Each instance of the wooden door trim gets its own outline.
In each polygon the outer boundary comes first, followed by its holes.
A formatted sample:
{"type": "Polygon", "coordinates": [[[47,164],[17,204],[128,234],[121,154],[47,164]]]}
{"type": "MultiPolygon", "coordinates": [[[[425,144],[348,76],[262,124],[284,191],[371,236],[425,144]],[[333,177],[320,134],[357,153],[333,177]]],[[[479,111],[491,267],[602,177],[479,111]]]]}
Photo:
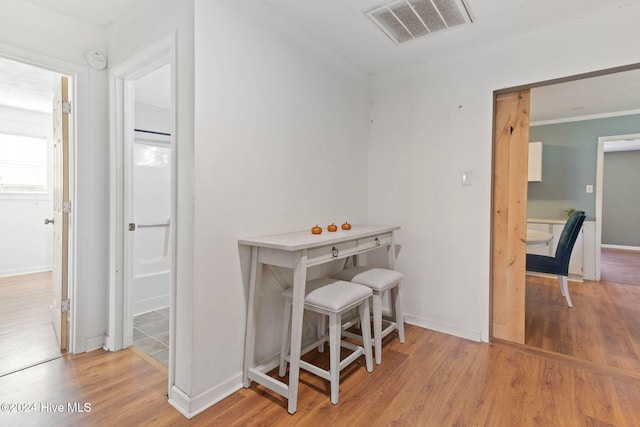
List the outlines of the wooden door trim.
{"type": "Polygon", "coordinates": [[[527,171],[528,151],[530,90],[524,90],[494,95],[494,118],[492,182],[491,247],[490,337],[524,344],[525,275],[527,171]]]}

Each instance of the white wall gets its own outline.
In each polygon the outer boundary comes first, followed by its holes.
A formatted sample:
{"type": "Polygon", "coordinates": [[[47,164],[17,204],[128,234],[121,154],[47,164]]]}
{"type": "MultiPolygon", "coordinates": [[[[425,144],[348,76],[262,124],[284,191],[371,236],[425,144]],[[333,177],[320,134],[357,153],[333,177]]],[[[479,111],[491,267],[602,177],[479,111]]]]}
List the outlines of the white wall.
{"type": "Polygon", "coordinates": [[[550,27],[473,50],[451,55],[419,65],[372,76],[371,96],[375,104],[372,113],[373,122],[369,144],[369,222],[400,224],[403,228],[397,237],[401,247],[397,267],[406,274],[403,303],[410,322],[457,335],[487,341],[489,334],[489,280],[493,90],[638,62],[640,57],[632,42],[640,37],[640,29],[634,22],[640,11],[640,6],[635,5],[569,23],[550,27]],[[472,171],[473,186],[461,186],[462,170],[472,171]],[[393,170],[392,178],[376,172],[386,167],[393,170]]]}
{"type": "MultiPolygon", "coordinates": [[[[138,129],[171,134],[172,114],[170,109],[159,107],[142,102],[135,102],[135,128],[138,129]]],[[[170,81],[166,83],[170,85],[170,81]]]]}
{"type": "MultiPolygon", "coordinates": [[[[0,246],[0,276],[7,276],[52,270],[53,245],[53,229],[51,225],[44,225],[44,219],[52,217],[53,210],[52,191],[51,186],[48,192],[43,194],[0,194],[0,210],[1,214],[0,229],[0,235],[2,239],[0,246]]],[[[46,138],[51,152],[52,138],[52,115],[48,114],[0,106],[0,133],[46,138]]],[[[48,176],[52,177],[50,160],[48,166],[48,176]]],[[[51,178],[48,185],[52,185],[51,178]]]]}
{"type": "MultiPolygon", "coordinates": [[[[300,32],[289,32],[289,26],[260,2],[247,1],[215,2],[197,0],[195,4],[196,88],[195,154],[194,277],[194,349],[193,368],[198,374],[193,383],[193,393],[207,396],[209,402],[240,386],[249,270],[249,251],[236,243],[239,237],[308,229],[317,223],[322,225],[347,220],[356,223],[366,222],[367,172],[367,77],[339,58],[332,51],[317,46],[300,32]]],[[[264,311],[258,321],[258,358],[277,353],[282,317],[279,287],[265,271],[264,311]]]]}
{"type": "Polygon", "coordinates": [[[104,159],[108,158],[107,129],[106,72],[91,70],[86,66],[85,55],[88,50],[106,50],[105,29],[57,14],[28,2],[17,0],[5,0],[0,18],[0,55],[45,66],[56,71],[76,74],[77,104],[74,111],[76,125],[76,174],[73,180],[76,198],[73,202],[77,223],[71,223],[71,232],[74,237],[77,250],[73,277],[77,290],[77,301],[71,301],[76,313],[74,351],[81,352],[102,346],[107,323],[107,248],[107,229],[101,225],[108,224],[107,194],[107,164],[104,159]]]}

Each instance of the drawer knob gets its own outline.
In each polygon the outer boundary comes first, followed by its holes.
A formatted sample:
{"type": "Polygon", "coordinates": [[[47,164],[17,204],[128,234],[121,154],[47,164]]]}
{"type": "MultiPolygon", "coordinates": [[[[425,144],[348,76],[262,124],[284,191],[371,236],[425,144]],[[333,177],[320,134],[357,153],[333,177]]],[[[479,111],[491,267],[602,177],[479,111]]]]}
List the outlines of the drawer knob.
{"type": "Polygon", "coordinates": [[[333,248],[332,246],[332,254],[333,258],[337,258],[339,253],[338,249],[334,246],[333,248]]]}
{"type": "Polygon", "coordinates": [[[376,237],[375,240],[376,246],[380,246],[381,244],[381,243],[378,237],[376,237]]]}

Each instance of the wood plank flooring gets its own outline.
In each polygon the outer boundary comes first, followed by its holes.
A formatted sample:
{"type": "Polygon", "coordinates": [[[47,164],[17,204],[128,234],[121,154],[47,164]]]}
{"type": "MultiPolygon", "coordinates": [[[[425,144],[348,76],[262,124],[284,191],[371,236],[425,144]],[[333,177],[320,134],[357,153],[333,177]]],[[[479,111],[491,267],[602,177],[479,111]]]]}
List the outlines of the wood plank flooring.
{"type": "Polygon", "coordinates": [[[575,308],[569,308],[562,297],[556,279],[527,276],[526,316],[526,345],[547,351],[559,353],[605,366],[628,371],[640,375],[640,273],[640,252],[616,254],[603,250],[602,265],[602,278],[601,282],[589,281],[582,283],[569,281],[570,294],[575,308]],[[621,282],[609,281],[614,277],[621,282]]]}
{"type": "MultiPolygon", "coordinates": [[[[529,278],[527,289],[527,346],[511,347],[505,345],[478,343],[408,325],[405,344],[400,344],[393,335],[385,339],[383,363],[367,374],[362,361],[345,369],[341,374],[340,401],[336,406],[330,404],[328,383],[306,372],[301,372],[298,412],[293,415],[287,413],[285,399],[254,383],[249,389],[241,389],[189,421],[167,403],[167,369],[135,349],[112,353],[100,350],[80,355],[68,355],[0,378],[0,403],[33,403],[34,413],[0,412],[0,425],[66,426],[70,425],[93,426],[115,425],[122,426],[413,426],[640,426],[640,403],[639,332],[640,286],[606,282],[569,283],[575,308],[569,309],[561,296],[555,279],[529,278]],[[90,404],[90,412],[69,412],[68,403],[90,404]],[[63,405],[64,412],[52,412],[50,404],[63,405]],[[540,313],[538,321],[529,315],[533,306],[540,313]]],[[[328,352],[309,355],[317,362],[327,364],[328,352]]]]}
{"type": "MultiPolygon", "coordinates": [[[[0,425],[67,426],[148,426],[413,426],[640,426],[640,381],[632,378],[605,375],[560,361],[531,355],[494,345],[479,343],[407,325],[405,345],[390,335],[385,339],[383,363],[367,374],[362,361],[347,368],[341,375],[340,400],[337,405],[330,404],[328,383],[302,371],[298,410],[293,416],[287,413],[285,400],[255,383],[248,389],[242,389],[190,420],[186,419],[167,403],[166,373],[131,349],[109,354],[101,350],[79,355],[68,356],[0,378],[0,403],[36,403],[37,412],[32,413],[0,412],[0,425]],[[69,402],[90,405],[91,412],[71,412],[66,409],[69,402]],[[63,404],[64,412],[41,411],[42,403],[63,404]]],[[[326,362],[326,351],[316,357],[326,362]]]]}
{"type": "Polygon", "coordinates": [[[601,259],[601,280],[610,283],[617,283],[630,284],[640,286],[640,251],[624,250],[620,249],[602,248],[601,259]]]}
{"type": "Polygon", "coordinates": [[[57,343],[51,322],[51,311],[50,307],[52,299],[51,280],[51,272],[40,273],[0,278],[0,376],[62,355],[57,343]]]}

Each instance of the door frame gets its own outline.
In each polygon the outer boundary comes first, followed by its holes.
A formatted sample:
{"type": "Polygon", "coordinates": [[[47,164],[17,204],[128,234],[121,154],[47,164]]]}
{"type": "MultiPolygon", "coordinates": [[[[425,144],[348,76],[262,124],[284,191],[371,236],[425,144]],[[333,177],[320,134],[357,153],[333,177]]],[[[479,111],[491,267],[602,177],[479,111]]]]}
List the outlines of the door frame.
{"type": "Polygon", "coordinates": [[[606,141],[634,139],[640,139],[640,133],[604,136],[598,138],[596,165],[595,205],[595,280],[600,281],[601,277],[601,263],[602,241],[602,218],[604,174],[604,146],[606,141]]]}
{"type": "MultiPolygon", "coordinates": [[[[494,120],[493,126],[495,130],[496,96],[516,92],[533,88],[563,83],[622,72],[640,69],[640,63],[635,63],[626,65],[579,74],[522,85],[501,89],[495,90],[493,102],[494,120]]],[[[489,342],[501,339],[494,336],[493,326],[493,305],[495,304],[494,285],[494,273],[491,269],[490,275],[489,319],[489,342]]],[[[601,227],[599,230],[596,223],[596,268],[597,280],[600,280],[601,227]]],[[[496,231],[492,225],[490,241],[491,265],[493,265],[494,244],[498,240],[496,231]]],[[[504,166],[492,160],[491,172],[493,177],[496,172],[496,170],[504,166]]],[[[596,199],[601,188],[601,183],[596,182],[596,199]]],[[[492,188],[491,192],[492,202],[492,206],[496,195],[492,183],[492,188]]],[[[600,216],[601,212],[596,211],[596,222],[601,221],[600,216]]],[[[492,152],[495,142],[495,132],[492,135],[492,152]]],[[[494,218],[492,207],[491,219],[489,219],[493,225],[494,218]]],[[[518,239],[515,235],[510,239],[518,239]]],[[[521,172],[526,175],[528,170],[521,172]]],[[[520,317],[524,320],[524,315],[520,317]]]]}
{"type": "Polygon", "coordinates": [[[84,119],[84,111],[88,111],[89,99],[89,73],[87,67],[75,64],[32,51],[0,43],[0,56],[5,58],[51,71],[69,77],[69,96],[72,106],[72,112],[69,116],[69,197],[72,207],[69,216],[68,257],[67,265],[68,269],[67,294],[70,301],[67,324],[67,353],[83,353],[86,349],[85,337],[80,337],[78,325],[82,323],[82,319],[78,309],[81,305],[79,301],[76,283],[77,269],[76,249],[77,245],[77,177],[77,164],[76,141],[89,138],[88,120],[84,119]]]}
{"type": "MultiPolygon", "coordinates": [[[[129,261],[131,248],[128,244],[127,215],[126,211],[128,192],[125,183],[126,171],[125,152],[132,144],[134,137],[134,108],[133,86],[135,80],[167,64],[171,64],[172,121],[171,144],[171,217],[175,219],[176,211],[176,135],[176,35],[175,31],[134,55],[109,70],[110,152],[110,184],[109,297],[109,310],[108,333],[105,345],[109,351],[118,351],[131,345],[132,316],[130,280],[126,279],[131,275],[132,267],[129,261]]],[[[171,263],[170,348],[175,339],[175,297],[176,230],[173,226],[171,232],[172,258],[171,263]]],[[[169,370],[170,382],[174,373],[172,351],[170,351],[169,370]]]]}

